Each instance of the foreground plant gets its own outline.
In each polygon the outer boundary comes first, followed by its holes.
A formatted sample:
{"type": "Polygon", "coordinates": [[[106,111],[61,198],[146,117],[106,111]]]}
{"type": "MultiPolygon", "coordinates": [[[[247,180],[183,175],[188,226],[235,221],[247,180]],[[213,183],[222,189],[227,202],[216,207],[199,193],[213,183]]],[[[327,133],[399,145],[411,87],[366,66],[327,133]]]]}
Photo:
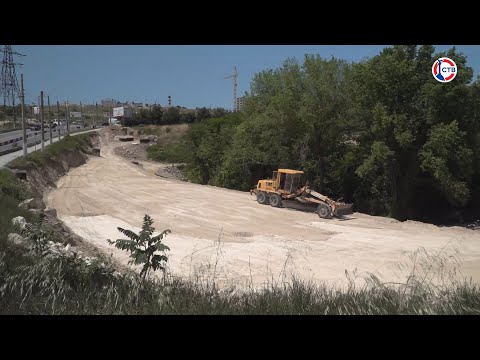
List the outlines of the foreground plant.
{"type": "Polygon", "coordinates": [[[116,248],[130,252],[130,257],[129,264],[136,264],[134,265],[144,264],[140,274],[140,275],[144,280],[151,270],[155,271],[159,269],[165,272],[165,266],[169,258],[165,254],[166,251],[171,249],[160,241],[168,234],[172,232],[168,228],[158,235],[152,237],[155,229],[152,225],[154,221],[152,219],[149,215],[144,215],[142,230],[137,234],[132,231],[117,227],[119,231],[129,238],[129,240],[123,239],[111,240],[107,240],[109,244],[114,245],[116,248]],[[155,253],[160,252],[161,254],[155,253]]]}
{"type": "Polygon", "coordinates": [[[40,213],[37,221],[33,224],[27,224],[23,229],[19,225],[15,225],[14,230],[19,234],[25,237],[29,241],[32,246],[31,249],[36,255],[40,256],[44,256],[48,254],[49,247],[48,242],[52,239],[53,235],[53,231],[47,231],[44,225],[45,215],[42,213],[40,213]]]}

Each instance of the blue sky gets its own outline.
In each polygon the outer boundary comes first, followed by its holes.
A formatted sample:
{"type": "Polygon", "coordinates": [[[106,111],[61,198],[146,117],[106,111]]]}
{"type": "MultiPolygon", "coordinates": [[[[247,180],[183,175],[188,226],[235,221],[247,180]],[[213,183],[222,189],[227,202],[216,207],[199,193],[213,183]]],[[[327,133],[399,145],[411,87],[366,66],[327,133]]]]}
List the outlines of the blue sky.
{"type": "MultiPolygon", "coordinates": [[[[173,105],[178,105],[190,108],[206,106],[231,108],[233,96],[233,79],[223,79],[233,73],[233,67],[237,66],[239,77],[238,94],[242,95],[249,87],[254,74],[266,69],[279,67],[286,58],[293,57],[301,60],[305,54],[317,54],[327,58],[332,56],[350,61],[357,61],[376,55],[386,46],[379,45],[264,45],[194,45],[190,46],[154,45],[150,46],[124,45],[119,46],[103,45],[88,46],[44,45],[33,46],[13,46],[14,50],[28,56],[16,59],[24,64],[18,73],[23,72],[25,78],[26,100],[29,104],[36,100],[41,89],[49,96],[52,103],[67,101],[74,103],[93,103],[105,98],[113,98],[120,101],[129,101],[166,104],[168,95],[172,96],[173,105]]],[[[458,45],[457,49],[467,55],[469,65],[475,69],[475,76],[480,73],[480,45],[458,45]]],[[[446,50],[453,45],[437,45],[437,51],[446,50]]]]}

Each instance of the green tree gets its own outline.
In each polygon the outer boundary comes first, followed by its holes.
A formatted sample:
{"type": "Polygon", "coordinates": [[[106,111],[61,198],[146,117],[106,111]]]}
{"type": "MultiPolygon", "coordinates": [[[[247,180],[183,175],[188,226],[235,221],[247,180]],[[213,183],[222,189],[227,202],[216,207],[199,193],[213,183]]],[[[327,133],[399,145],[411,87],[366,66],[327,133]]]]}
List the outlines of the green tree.
{"type": "MultiPolygon", "coordinates": [[[[471,82],[472,70],[466,64],[466,58],[453,48],[447,54],[435,54],[432,46],[396,46],[386,49],[376,56],[355,66],[352,87],[354,92],[356,115],[362,128],[360,140],[362,163],[359,167],[357,173],[361,178],[356,197],[359,203],[368,198],[376,200],[364,202],[371,205],[361,210],[368,212],[384,207],[384,214],[388,213],[399,219],[418,218],[427,207],[419,205],[429,199],[432,203],[441,203],[440,196],[451,204],[464,205],[469,197],[468,185],[472,170],[472,163],[468,161],[462,165],[462,173],[455,175],[456,165],[439,150],[439,138],[445,139],[444,135],[448,133],[455,137],[451,140],[456,144],[467,139],[462,133],[463,129],[475,127],[478,121],[471,108],[473,103],[471,82]],[[446,55],[454,59],[461,70],[453,82],[446,84],[441,84],[432,77],[430,69],[434,59],[442,55],[446,55]],[[378,156],[378,142],[382,143],[383,151],[389,155],[389,166],[372,169],[372,160],[378,156]],[[383,197],[377,197],[378,185],[383,182],[383,197]],[[455,119],[457,124],[445,127],[441,124],[451,124],[455,119]],[[443,176],[437,171],[442,168],[443,176]]],[[[471,156],[471,143],[466,142],[460,149],[462,156],[471,156]]]]}
{"type": "Polygon", "coordinates": [[[197,108],[196,111],[196,121],[199,122],[200,122],[211,117],[210,110],[205,107],[201,107],[203,108],[197,108]]]}
{"type": "Polygon", "coordinates": [[[225,153],[230,148],[235,129],[241,120],[239,113],[230,114],[222,118],[214,118],[192,125],[186,136],[186,142],[185,146],[191,149],[191,162],[187,165],[186,172],[190,174],[190,179],[196,182],[207,184],[212,184],[222,186],[221,176],[219,176],[218,171],[219,167],[223,164],[225,153]]]}
{"type": "Polygon", "coordinates": [[[212,117],[215,118],[219,118],[224,116],[228,113],[227,112],[224,108],[214,108],[212,112],[212,117]]]}
{"type": "Polygon", "coordinates": [[[162,123],[165,124],[176,124],[180,122],[180,112],[179,108],[175,107],[169,107],[163,114],[162,119],[162,123]]]}
{"type": "Polygon", "coordinates": [[[351,66],[345,62],[335,59],[325,60],[318,56],[306,55],[302,66],[294,59],[288,59],[280,69],[264,71],[255,75],[248,95],[250,100],[246,104],[243,112],[245,121],[237,128],[231,149],[227,153],[221,170],[224,185],[245,190],[253,185],[261,177],[271,176],[272,170],[282,167],[300,168],[306,172],[306,176],[318,190],[338,195],[343,183],[342,177],[335,178],[334,169],[342,169],[352,174],[348,166],[340,167],[343,158],[339,154],[340,150],[349,147],[344,142],[343,130],[348,122],[348,113],[350,101],[350,92],[347,86],[350,75],[351,66]]]}
{"type": "Polygon", "coordinates": [[[473,172],[472,164],[473,156],[473,151],[465,145],[465,137],[466,133],[459,130],[457,121],[453,121],[449,124],[438,124],[432,127],[430,131],[428,140],[421,149],[419,154],[421,162],[422,169],[431,175],[435,180],[435,184],[445,196],[448,201],[453,205],[460,206],[465,206],[470,197],[469,185],[473,172]]]}
{"type": "Polygon", "coordinates": [[[151,110],[148,118],[152,124],[158,125],[162,122],[163,118],[163,110],[161,106],[153,106],[151,110]]]}
{"type": "Polygon", "coordinates": [[[179,122],[182,123],[187,123],[187,124],[195,122],[195,114],[191,112],[185,112],[181,114],[180,115],[179,122]]]}

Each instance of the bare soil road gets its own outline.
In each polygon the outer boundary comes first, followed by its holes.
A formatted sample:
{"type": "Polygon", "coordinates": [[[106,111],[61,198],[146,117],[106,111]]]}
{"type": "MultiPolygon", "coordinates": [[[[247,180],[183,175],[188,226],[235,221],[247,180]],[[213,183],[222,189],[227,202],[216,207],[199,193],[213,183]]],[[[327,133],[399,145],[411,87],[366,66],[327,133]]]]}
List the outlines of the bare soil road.
{"type": "MultiPolygon", "coordinates": [[[[304,279],[341,285],[346,283],[345,271],[375,272],[385,281],[404,281],[413,265],[407,255],[422,247],[429,251],[437,251],[448,257],[456,252],[460,263],[460,275],[480,280],[480,232],[457,227],[446,228],[412,221],[400,222],[392,219],[355,213],[348,220],[320,219],[316,214],[261,205],[248,193],[161,178],[153,174],[159,166],[148,163],[141,167],[115,155],[113,149],[119,143],[111,142],[102,146],[101,157],[93,157],[84,165],[71,171],[57,183],[58,188],[46,195],[46,203],[57,210],[59,218],[77,234],[126,263],[128,259],[127,255],[108,244],[106,240],[121,238],[116,226],[139,230],[144,214],[152,215],[157,230],[172,229],[165,242],[170,248],[170,269],[175,274],[185,276],[213,276],[220,284],[248,285],[260,286],[268,281],[281,280],[282,274],[294,273],[304,279]],[[395,267],[404,262],[409,268],[402,272],[395,267]]],[[[454,263],[450,262],[449,268],[453,269],[454,263]]]]}

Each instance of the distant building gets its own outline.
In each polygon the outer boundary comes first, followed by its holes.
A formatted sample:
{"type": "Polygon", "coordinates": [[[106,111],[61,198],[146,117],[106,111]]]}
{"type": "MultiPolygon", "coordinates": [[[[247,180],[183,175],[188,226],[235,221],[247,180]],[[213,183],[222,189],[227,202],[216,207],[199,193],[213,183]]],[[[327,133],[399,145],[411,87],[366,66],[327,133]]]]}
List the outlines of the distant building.
{"type": "Polygon", "coordinates": [[[237,111],[239,111],[243,108],[245,101],[245,96],[241,97],[237,97],[236,106],[237,111]]]}
{"type": "Polygon", "coordinates": [[[102,102],[101,103],[102,107],[113,107],[117,105],[117,101],[113,99],[104,99],[100,101],[102,102]]]}
{"type": "Polygon", "coordinates": [[[113,117],[129,117],[133,116],[134,111],[133,110],[130,106],[122,106],[120,107],[114,107],[113,110],[113,117]]]}

